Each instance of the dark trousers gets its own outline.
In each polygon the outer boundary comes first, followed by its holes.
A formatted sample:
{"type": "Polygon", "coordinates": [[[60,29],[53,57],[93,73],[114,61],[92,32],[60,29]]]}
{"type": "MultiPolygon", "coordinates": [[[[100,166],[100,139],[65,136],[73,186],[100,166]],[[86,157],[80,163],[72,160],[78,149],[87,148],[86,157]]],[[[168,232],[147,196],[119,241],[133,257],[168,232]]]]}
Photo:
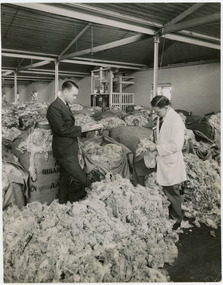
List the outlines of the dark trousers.
{"type": "Polygon", "coordinates": [[[146,167],[146,166],[144,162],[144,158],[139,159],[141,160],[136,160],[134,157],[133,167],[132,176],[132,182],[134,186],[137,186],[137,184],[141,184],[139,185],[145,186],[145,176],[150,174],[156,170],[155,168],[150,169],[146,167]]]}
{"type": "Polygon", "coordinates": [[[79,161],[77,156],[73,156],[69,157],[57,158],[57,161],[59,165],[60,169],[59,190],[58,195],[58,199],[60,204],[64,204],[70,201],[71,203],[79,200],[85,197],[86,193],[85,188],[90,186],[90,183],[87,181],[85,172],[84,172],[80,166],[79,161]]]}
{"type": "Polygon", "coordinates": [[[169,207],[169,214],[170,218],[176,220],[176,221],[181,223],[182,219],[181,201],[181,197],[180,190],[181,184],[175,184],[177,185],[167,186],[162,186],[165,194],[170,202],[171,203],[169,207]]]}

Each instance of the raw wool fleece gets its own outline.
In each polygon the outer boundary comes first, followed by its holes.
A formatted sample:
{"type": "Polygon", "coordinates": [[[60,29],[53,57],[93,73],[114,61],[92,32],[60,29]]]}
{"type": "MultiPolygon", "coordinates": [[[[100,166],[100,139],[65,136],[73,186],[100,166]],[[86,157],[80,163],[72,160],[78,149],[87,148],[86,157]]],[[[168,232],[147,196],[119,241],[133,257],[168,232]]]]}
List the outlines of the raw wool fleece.
{"type": "Polygon", "coordinates": [[[183,208],[186,217],[193,218],[195,219],[194,224],[199,227],[201,223],[216,229],[221,225],[221,188],[220,167],[215,160],[207,160],[203,161],[199,159],[196,155],[192,154],[185,154],[184,158],[187,170],[188,181],[185,188],[183,208]]]}
{"type": "MultiPolygon", "coordinates": [[[[220,169],[220,165],[214,160],[208,160],[204,161],[198,158],[197,155],[185,153],[184,158],[188,180],[184,184],[184,193],[182,196],[182,209],[184,212],[185,217],[192,219],[195,226],[200,227],[200,223],[204,224],[215,229],[221,226],[221,186],[220,169]]],[[[156,180],[156,174],[154,173],[146,177],[145,185],[152,187],[152,185],[157,185],[156,180]]]]}
{"type": "Polygon", "coordinates": [[[213,114],[208,117],[208,123],[214,128],[215,132],[215,141],[216,143],[220,148],[221,144],[221,112],[218,113],[214,114],[213,114]]]}
{"type": "Polygon", "coordinates": [[[30,176],[34,182],[37,178],[36,174],[35,159],[35,155],[38,153],[43,153],[45,154],[45,158],[46,162],[48,159],[48,152],[53,150],[52,149],[52,134],[51,130],[48,130],[37,128],[31,132],[31,130],[26,140],[20,143],[17,148],[21,153],[25,153],[26,152],[30,153],[30,163],[29,170],[30,176]]]}
{"type": "Polygon", "coordinates": [[[6,141],[13,141],[18,137],[21,135],[21,131],[19,129],[15,128],[16,127],[9,128],[2,126],[2,139],[6,141]]]}
{"type": "Polygon", "coordinates": [[[20,212],[17,207],[12,207],[4,212],[4,281],[11,283],[20,282],[24,283],[79,282],[165,282],[169,281],[166,271],[162,269],[165,263],[172,263],[178,255],[177,248],[175,244],[178,240],[178,234],[172,231],[172,221],[168,219],[167,201],[165,197],[160,195],[157,187],[151,188],[139,186],[134,187],[129,180],[117,175],[113,176],[108,175],[104,181],[94,183],[85,200],[71,204],[61,205],[55,201],[49,206],[44,205],[37,202],[29,204],[20,212]]]}
{"type": "Polygon", "coordinates": [[[85,113],[75,113],[74,111],[74,115],[73,113],[75,120],[75,125],[78,126],[84,127],[85,126],[90,126],[88,127],[95,125],[97,123],[89,114],[85,113]]]}
{"type": "Polygon", "coordinates": [[[129,115],[125,116],[124,121],[125,119],[126,124],[129,126],[139,126],[141,127],[147,125],[149,122],[143,115],[139,114],[135,115],[129,115]]]}
{"type": "Polygon", "coordinates": [[[130,178],[130,172],[127,155],[132,152],[125,146],[117,142],[113,139],[107,136],[99,136],[92,139],[87,140],[84,142],[79,141],[79,146],[83,155],[85,163],[85,173],[89,173],[93,170],[99,170],[103,178],[105,177],[106,173],[119,174],[125,178],[130,178]]]}
{"type": "Polygon", "coordinates": [[[103,125],[104,129],[111,130],[109,129],[114,128],[120,126],[126,126],[126,123],[121,119],[117,117],[107,117],[109,118],[104,118],[99,121],[102,125],[103,125]]]}

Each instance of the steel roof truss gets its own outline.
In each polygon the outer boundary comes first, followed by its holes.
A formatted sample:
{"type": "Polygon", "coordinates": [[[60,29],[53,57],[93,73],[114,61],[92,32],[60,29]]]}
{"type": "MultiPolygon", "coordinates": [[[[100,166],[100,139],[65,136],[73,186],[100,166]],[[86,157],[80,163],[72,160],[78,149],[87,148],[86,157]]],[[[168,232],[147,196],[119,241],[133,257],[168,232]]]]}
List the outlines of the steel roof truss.
{"type": "Polygon", "coordinates": [[[180,41],[186,43],[198,45],[214,49],[220,50],[221,48],[222,47],[218,44],[215,44],[208,42],[196,39],[191,38],[189,37],[173,34],[167,34],[169,35],[164,35],[165,38],[172,40],[180,41]]]}
{"type": "MultiPolygon", "coordinates": [[[[29,70],[23,70],[19,73],[34,74],[38,74],[47,75],[51,76],[55,74],[55,71],[52,70],[52,72],[37,71],[29,70]]],[[[78,77],[82,77],[82,78],[86,77],[86,75],[76,74],[69,73],[63,72],[59,72],[59,75],[62,76],[78,77]]]]}
{"type": "MultiPolygon", "coordinates": [[[[88,76],[89,74],[90,73],[82,72],[77,72],[64,70],[60,70],[60,73],[65,73],[71,75],[79,75],[88,76]]],[[[36,71],[49,73],[50,75],[50,73],[54,74],[55,72],[54,68],[53,70],[51,69],[41,69],[31,68],[28,70],[32,71],[36,71]]]]}
{"type": "Polygon", "coordinates": [[[180,21],[186,17],[193,13],[198,9],[204,5],[206,3],[197,3],[193,5],[182,13],[180,14],[165,25],[164,26],[164,27],[167,26],[178,23],[180,21]]]}
{"type": "MultiPolygon", "coordinates": [[[[135,64],[131,65],[131,63],[127,63],[117,62],[113,63],[111,60],[109,63],[102,63],[96,59],[93,61],[91,60],[87,61],[83,60],[67,59],[63,59],[62,62],[64,63],[68,63],[84,65],[91,65],[106,66],[122,68],[133,69],[137,70],[141,69],[141,66],[137,67],[135,64]]],[[[45,55],[47,56],[39,56],[35,55],[35,52],[33,55],[20,53],[22,51],[17,52],[15,49],[14,52],[15,53],[7,52],[7,49],[4,49],[4,52],[2,52],[2,56],[8,57],[21,58],[35,59],[42,60],[48,60],[52,62],[53,62],[57,59],[54,57],[55,58],[49,57],[48,58],[46,53],[45,55]]]]}
{"type": "Polygon", "coordinates": [[[9,75],[15,72],[13,71],[15,70],[10,70],[8,71],[4,72],[6,73],[2,73],[2,77],[4,77],[9,75]]]}
{"type": "Polygon", "coordinates": [[[32,3],[10,3],[17,6],[18,6],[32,9],[40,11],[58,15],[72,18],[82,20],[87,22],[96,23],[101,25],[105,25],[123,29],[125,30],[152,35],[155,33],[155,30],[149,28],[145,26],[140,26],[135,24],[127,23],[124,21],[110,19],[102,16],[96,16],[86,12],[81,12],[69,9],[67,9],[56,7],[53,6],[48,4],[32,3]]]}
{"type": "Polygon", "coordinates": [[[220,13],[214,13],[214,14],[201,17],[183,22],[181,23],[164,26],[165,27],[161,29],[161,35],[169,34],[172,33],[183,30],[192,28],[198,26],[207,24],[220,20],[220,13]]]}
{"type": "Polygon", "coordinates": [[[95,61],[110,64],[108,63],[115,64],[122,64],[134,66],[141,67],[145,67],[145,64],[127,63],[129,62],[112,61],[106,60],[102,60],[94,58],[89,58],[77,57],[72,58],[75,59],[80,60],[78,59],[85,61],[95,61]]]}
{"type": "Polygon", "coordinates": [[[92,48],[87,49],[77,52],[71,53],[61,57],[61,60],[71,58],[82,55],[86,54],[93,53],[110,49],[120,46],[126,45],[127,44],[136,42],[140,40],[145,39],[145,35],[140,34],[133,36],[112,42],[105,44],[92,48]]]}
{"type": "Polygon", "coordinates": [[[21,67],[22,68],[17,69],[17,72],[24,70],[28,70],[28,69],[37,67],[46,65],[50,63],[52,61],[46,60],[45,60],[35,63],[25,66],[21,67]]]}
{"type": "Polygon", "coordinates": [[[58,60],[62,59],[61,58],[67,50],[69,50],[70,47],[79,39],[92,24],[90,23],[86,25],[81,31],[70,43],[61,53],[58,57],[58,60]]]}

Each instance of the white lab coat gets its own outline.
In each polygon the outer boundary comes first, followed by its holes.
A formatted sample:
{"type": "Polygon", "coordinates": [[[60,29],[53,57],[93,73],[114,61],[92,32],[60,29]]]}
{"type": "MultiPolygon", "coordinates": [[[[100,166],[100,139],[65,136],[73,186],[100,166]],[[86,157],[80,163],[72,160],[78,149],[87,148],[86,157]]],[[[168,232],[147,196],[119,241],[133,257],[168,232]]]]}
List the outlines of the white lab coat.
{"type": "Polygon", "coordinates": [[[172,107],[169,107],[169,109],[165,115],[162,126],[159,132],[159,117],[157,123],[157,149],[158,153],[157,158],[157,181],[160,185],[165,186],[170,186],[181,183],[187,179],[186,174],[185,165],[183,157],[182,150],[184,144],[184,140],[185,126],[180,116],[174,111],[172,107]]]}

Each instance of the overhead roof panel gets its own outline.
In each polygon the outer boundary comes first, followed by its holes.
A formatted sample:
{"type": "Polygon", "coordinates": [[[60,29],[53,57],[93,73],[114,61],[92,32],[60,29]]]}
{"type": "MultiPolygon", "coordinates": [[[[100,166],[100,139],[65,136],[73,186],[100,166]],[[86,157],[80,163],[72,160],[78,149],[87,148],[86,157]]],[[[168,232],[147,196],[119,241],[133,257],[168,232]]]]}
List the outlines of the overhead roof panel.
{"type": "MultiPolygon", "coordinates": [[[[52,62],[38,68],[55,70],[54,61],[62,52],[79,58],[74,63],[60,62],[59,66],[60,70],[89,72],[100,64],[110,64],[128,66],[132,64],[140,64],[144,66],[153,67],[154,42],[153,37],[164,25],[183,15],[178,23],[182,23],[221,12],[220,3],[158,3],[132,3],[53,3],[41,4],[30,2],[28,6],[16,3],[1,3],[1,22],[2,52],[9,54],[2,57],[2,68],[11,68],[15,69],[20,66],[25,66],[42,59],[28,57],[22,59],[21,54],[36,55],[44,57],[51,57],[52,62]],[[87,26],[86,31],[75,41],[74,40],[87,26]],[[74,55],[79,52],[87,49],[87,53],[74,55]],[[126,41],[132,37],[137,37],[136,41],[126,41]],[[67,49],[71,41],[75,42],[67,49]],[[118,45],[118,41],[122,41],[122,46],[118,45]],[[13,54],[13,58],[7,56],[13,54]],[[193,9],[197,4],[197,8],[193,9]]],[[[211,60],[216,60],[220,62],[220,20],[208,24],[196,25],[186,30],[178,30],[160,38],[159,51],[159,63],[166,66],[177,63],[182,63],[211,60]]]]}
{"type": "MultiPolygon", "coordinates": [[[[109,11],[113,12],[113,17],[121,17],[124,19],[125,15],[139,20],[142,20],[153,23],[153,27],[158,27],[163,24],[164,24],[192,5],[191,3],[177,3],[177,7],[175,3],[134,3],[91,3],[73,4],[75,7],[83,10],[89,8],[88,12],[97,13],[103,13],[103,9],[109,11]],[[90,10],[90,8],[94,8],[95,10],[90,10]]],[[[112,14],[109,15],[112,16],[112,14]]]]}

